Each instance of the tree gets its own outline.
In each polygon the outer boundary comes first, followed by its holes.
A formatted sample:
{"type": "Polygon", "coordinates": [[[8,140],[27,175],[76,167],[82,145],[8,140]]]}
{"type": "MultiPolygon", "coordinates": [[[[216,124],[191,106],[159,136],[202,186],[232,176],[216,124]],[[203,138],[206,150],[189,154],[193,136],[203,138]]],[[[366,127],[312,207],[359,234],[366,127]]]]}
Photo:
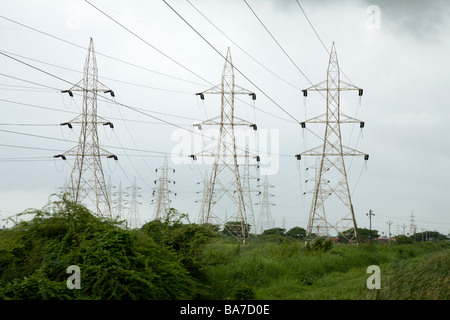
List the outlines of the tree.
{"type": "Polygon", "coordinates": [[[417,234],[411,236],[411,238],[415,239],[416,242],[425,241],[440,241],[444,240],[445,241],[450,239],[447,236],[436,231],[425,231],[421,233],[415,233],[417,234]]]}
{"type": "MultiPolygon", "coordinates": [[[[365,241],[370,239],[375,239],[379,237],[380,236],[377,230],[370,230],[366,228],[357,228],[357,230],[359,237],[360,241],[365,241]]],[[[351,238],[355,229],[351,228],[343,232],[338,235],[340,242],[347,242],[347,238],[351,238]]]]}
{"type": "Polygon", "coordinates": [[[411,237],[404,235],[397,235],[395,238],[396,241],[394,242],[397,244],[409,244],[413,243],[413,239],[411,237]]]}
{"type": "Polygon", "coordinates": [[[286,235],[292,238],[297,239],[305,239],[306,237],[306,231],[304,228],[298,227],[292,227],[288,232],[287,230],[286,235]]]}
{"type": "Polygon", "coordinates": [[[281,236],[285,236],[286,234],[286,229],[282,228],[270,228],[272,229],[268,229],[264,230],[262,234],[265,235],[277,234],[281,236]]]}
{"type": "Polygon", "coordinates": [[[222,234],[229,235],[230,235],[238,239],[241,239],[248,238],[251,226],[250,224],[244,224],[244,228],[242,228],[242,223],[239,221],[229,221],[228,223],[227,221],[222,231],[222,234]],[[242,230],[242,229],[244,229],[244,234],[242,230]]]}
{"type": "Polygon", "coordinates": [[[180,213],[175,209],[171,208],[166,217],[160,220],[153,220],[143,225],[141,229],[145,234],[153,239],[158,244],[167,248],[176,253],[178,260],[191,274],[199,272],[200,266],[198,259],[199,255],[203,247],[214,235],[213,227],[209,225],[205,226],[191,223],[182,223],[182,220],[188,220],[186,214],[180,213]]]}

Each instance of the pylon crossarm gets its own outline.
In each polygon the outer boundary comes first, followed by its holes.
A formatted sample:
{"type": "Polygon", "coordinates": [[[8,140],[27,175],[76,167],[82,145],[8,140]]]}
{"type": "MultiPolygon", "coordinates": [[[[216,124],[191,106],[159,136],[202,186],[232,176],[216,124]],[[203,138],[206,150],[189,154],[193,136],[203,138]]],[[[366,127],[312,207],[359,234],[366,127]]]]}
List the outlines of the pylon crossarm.
{"type": "Polygon", "coordinates": [[[199,95],[202,100],[204,100],[204,94],[221,94],[223,92],[221,83],[220,84],[213,87],[203,91],[195,94],[195,95],[199,95]]]}
{"type": "Polygon", "coordinates": [[[197,126],[199,129],[203,126],[209,125],[214,126],[222,126],[220,125],[227,126],[246,126],[254,128],[255,131],[257,127],[254,123],[240,119],[236,117],[233,119],[238,121],[233,121],[232,123],[228,122],[221,122],[220,117],[216,117],[211,119],[193,125],[193,126],[197,126]]]}
{"type": "Polygon", "coordinates": [[[97,80],[97,86],[96,91],[99,92],[108,93],[112,93],[111,95],[114,97],[113,91],[108,87],[101,82],[97,80]]]}
{"type": "Polygon", "coordinates": [[[248,94],[246,95],[252,96],[252,100],[256,100],[256,94],[253,92],[241,87],[237,85],[235,85],[234,88],[234,92],[232,92],[236,95],[237,94],[248,94]]]}
{"type": "Polygon", "coordinates": [[[304,96],[307,96],[307,92],[310,91],[344,91],[357,90],[361,93],[359,94],[362,95],[362,90],[364,89],[355,86],[344,81],[340,80],[339,82],[339,86],[334,87],[330,87],[328,82],[329,81],[325,80],[321,82],[306,89],[302,90],[304,94],[304,96]]]}
{"type": "Polygon", "coordinates": [[[257,161],[259,161],[260,158],[259,155],[255,154],[256,153],[248,152],[246,149],[236,146],[236,151],[240,151],[245,153],[243,154],[236,154],[236,157],[243,158],[252,158],[256,160],[257,161]]]}
{"type": "Polygon", "coordinates": [[[81,92],[85,91],[85,88],[83,87],[84,79],[82,79],[73,86],[68,90],[63,91],[66,92],[70,94],[72,97],[71,92],[74,91],[81,91],[81,92]]]}
{"type": "Polygon", "coordinates": [[[253,100],[257,99],[256,98],[256,94],[253,92],[239,86],[235,85],[234,84],[234,89],[232,92],[224,91],[222,87],[222,84],[220,84],[201,92],[195,94],[199,95],[202,100],[204,100],[204,95],[207,94],[235,94],[233,95],[242,94],[246,94],[252,96],[253,100]]]}
{"type": "MultiPolygon", "coordinates": [[[[338,148],[330,148],[325,155],[330,156],[367,156],[367,154],[352,148],[346,146],[342,146],[342,154],[341,152],[337,152],[338,148]],[[335,151],[330,152],[328,151],[333,150],[335,151]]],[[[318,146],[302,153],[299,154],[302,156],[322,156],[323,154],[323,146],[318,146]]]]}
{"type": "MultiPolygon", "coordinates": [[[[304,124],[309,123],[321,123],[319,124],[328,123],[338,123],[338,121],[336,120],[330,119],[332,120],[326,118],[326,114],[322,114],[322,115],[317,116],[304,121],[300,123],[303,128],[305,127],[304,124]]],[[[363,121],[357,119],[346,115],[342,113],[339,113],[339,123],[363,123],[363,121]]]]}

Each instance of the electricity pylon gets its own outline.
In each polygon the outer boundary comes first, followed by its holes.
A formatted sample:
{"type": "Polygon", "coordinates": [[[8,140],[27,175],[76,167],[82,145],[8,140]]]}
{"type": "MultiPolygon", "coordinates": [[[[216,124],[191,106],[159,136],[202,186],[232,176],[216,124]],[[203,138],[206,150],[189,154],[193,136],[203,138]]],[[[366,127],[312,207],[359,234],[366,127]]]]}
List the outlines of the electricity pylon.
{"type": "Polygon", "coordinates": [[[409,235],[411,236],[415,234],[416,226],[414,220],[414,215],[412,210],[411,215],[409,230],[409,235]]]}
{"type": "Polygon", "coordinates": [[[127,188],[131,188],[131,196],[130,205],[128,213],[127,224],[129,228],[139,228],[141,225],[140,217],[138,205],[142,204],[138,202],[138,197],[142,197],[138,194],[138,189],[142,189],[138,187],[137,188],[136,179],[137,178],[134,178],[132,186],[127,188]]]}
{"type": "MultiPolygon", "coordinates": [[[[253,176],[250,171],[250,168],[253,167],[259,168],[259,164],[250,164],[250,158],[248,149],[246,146],[245,153],[245,159],[243,171],[242,184],[244,203],[246,209],[247,217],[247,222],[249,223],[250,229],[253,227],[253,232],[255,236],[257,233],[257,228],[256,221],[254,213],[252,194],[258,192],[254,188],[253,190],[251,180],[259,180],[258,176],[253,176]]],[[[257,170],[258,175],[260,170],[257,170]]]]}
{"type": "MultiPolygon", "coordinates": [[[[112,203],[115,205],[115,216],[118,217],[120,218],[118,219],[125,219],[124,212],[124,208],[125,200],[124,202],[123,195],[122,183],[120,180],[119,184],[118,191],[113,194],[113,195],[117,197],[117,200],[112,203]]],[[[127,201],[125,202],[127,203],[129,202],[127,201]]]]}
{"type": "Polygon", "coordinates": [[[242,94],[251,96],[255,100],[256,94],[235,84],[234,68],[232,62],[230,49],[228,48],[220,84],[197,94],[203,100],[205,94],[217,94],[221,96],[221,111],[220,115],[195,125],[200,129],[204,125],[219,126],[219,133],[217,139],[217,145],[190,156],[195,160],[200,156],[205,157],[214,157],[214,163],[211,171],[207,189],[202,202],[200,223],[216,225],[223,227],[239,241],[245,243],[249,233],[247,212],[244,200],[244,193],[237,158],[242,157],[253,157],[259,162],[259,156],[255,155],[245,154],[243,149],[238,147],[236,143],[234,128],[238,126],[250,127],[257,130],[256,124],[246,121],[235,116],[234,105],[235,95],[242,94]],[[220,210],[218,203],[225,199],[232,200],[226,206],[227,213],[224,219],[225,209],[220,210]]]}
{"type": "Polygon", "coordinates": [[[351,243],[359,243],[355,214],[350,194],[344,157],[349,156],[362,156],[368,161],[369,155],[343,145],[341,134],[341,123],[360,123],[360,128],[364,128],[364,122],[343,114],[340,110],[340,91],[357,90],[360,97],[363,93],[363,89],[340,80],[340,71],[334,41],[333,43],[329,60],[326,80],[302,91],[305,98],[308,91],[326,91],[326,113],[307,120],[301,123],[302,128],[305,128],[307,123],[318,123],[325,124],[325,133],[322,145],[296,155],[298,161],[303,156],[315,156],[320,157],[320,163],[316,172],[315,185],[306,234],[308,242],[312,242],[319,237],[328,236],[330,231],[334,231],[351,243]],[[326,206],[334,198],[338,200],[338,206],[326,206]],[[339,205],[344,209],[339,211],[339,205]]]}
{"type": "MultiPolygon", "coordinates": [[[[201,194],[201,198],[198,199],[194,201],[196,203],[201,202],[199,203],[203,203],[203,200],[206,194],[207,194],[207,190],[209,181],[209,177],[208,172],[209,171],[205,170],[205,173],[201,182],[197,182],[198,185],[202,184],[202,189],[201,191],[197,191],[196,194],[201,194]]],[[[203,221],[202,220],[202,211],[200,207],[199,217],[198,219],[200,224],[202,224],[205,222],[203,221]]]]}
{"type": "Polygon", "coordinates": [[[269,192],[269,188],[274,188],[274,186],[268,183],[268,176],[266,175],[264,179],[262,191],[258,194],[261,200],[256,204],[260,206],[260,213],[258,219],[258,227],[261,234],[265,229],[274,228],[275,224],[271,214],[271,206],[276,205],[270,201],[270,197],[275,196],[269,192]]]}
{"type": "Polygon", "coordinates": [[[93,41],[91,37],[84,68],[84,78],[70,89],[62,91],[73,97],[73,93],[78,91],[83,93],[83,99],[82,114],[70,121],[60,125],[66,125],[72,130],[74,124],[81,124],[81,130],[77,146],[62,154],[53,156],[56,158],[60,157],[65,161],[67,156],[75,156],[75,161],[66,190],[72,197],[75,203],[83,203],[89,208],[93,207],[97,216],[112,216],[111,204],[102,167],[101,157],[111,158],[118,160],[117,156],[107,151],[100,147],[97,128],[99,124],[108,125],[113,129],[113,124],[97,115],[97,96],[98,92],[109,93],[114,97],[113,91],[102,84],[98,80],[98,72],[93,41]]]}
{"type": "Polygon", "coordinates": [[[156,220],[166,218],[167,215],[171,207],[170,204],[170,194],[174,192],[169,189],[169,184],[175,184],[175,181],[169,178],[169,171],[171,170],[175,173],[175,169],[169,168],[168,163],[167,156],[165,156],[164,161],[162,167],[156,169],[157,173],[159,170],[159,177],[154,181],[155,185],[155,189],[153,191],[153,196],[157,195],[156,196],[156,200],[151,203],[155,205],[154,212],[154,219],[156,220]]]}

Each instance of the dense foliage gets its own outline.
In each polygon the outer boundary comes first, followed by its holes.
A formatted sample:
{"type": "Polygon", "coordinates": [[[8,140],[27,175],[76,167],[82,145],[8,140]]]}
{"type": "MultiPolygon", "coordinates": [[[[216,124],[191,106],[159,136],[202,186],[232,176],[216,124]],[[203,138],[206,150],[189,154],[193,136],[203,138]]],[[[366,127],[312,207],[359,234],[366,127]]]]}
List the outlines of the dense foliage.
{"type": "Polygon", "coordinates": [[[158,245],[153,239],[144,232],[125,229],[120,222],[100,219],[94,216],[84,207],[63,199],[40,210],[32,210],[25,213],[33,215],[32,220],[20,222],[12,228],[0,231],[0,298],[7,299],[191,299],[197,294],[198,283],[184,267],[177,254],[165,246],[158,245]],[[65,282],[69,276],[66,271],[69,265],[78,265],[81,271],[81,290],[68,290],[65,282]]]}

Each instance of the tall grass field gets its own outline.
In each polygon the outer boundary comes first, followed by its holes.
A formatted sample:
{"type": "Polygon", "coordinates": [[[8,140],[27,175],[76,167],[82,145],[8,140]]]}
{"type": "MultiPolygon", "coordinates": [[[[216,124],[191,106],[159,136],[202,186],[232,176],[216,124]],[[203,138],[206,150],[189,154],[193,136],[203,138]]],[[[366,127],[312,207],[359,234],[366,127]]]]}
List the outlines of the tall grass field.
{"type": "Polygon", "coordinates": [[[297,241],[271,242],[257,242],[244,246],[222,240],[208,244],[203,253],[203,262],[206,281],[211,287],[210,295],[203,298],[222,299],[280,299],[284,300],[313,299],[427,299],[449,300],[450,296],[450,243],[426,243],[397,245],[365,244],[361,245],[335,244],[329,251],[307,251],[302,243],[297,241]],[[366,269],[371,265],[380,266],[381,278],[381,289],[367,289],[366,279],[371,275],[366,269]]]}

